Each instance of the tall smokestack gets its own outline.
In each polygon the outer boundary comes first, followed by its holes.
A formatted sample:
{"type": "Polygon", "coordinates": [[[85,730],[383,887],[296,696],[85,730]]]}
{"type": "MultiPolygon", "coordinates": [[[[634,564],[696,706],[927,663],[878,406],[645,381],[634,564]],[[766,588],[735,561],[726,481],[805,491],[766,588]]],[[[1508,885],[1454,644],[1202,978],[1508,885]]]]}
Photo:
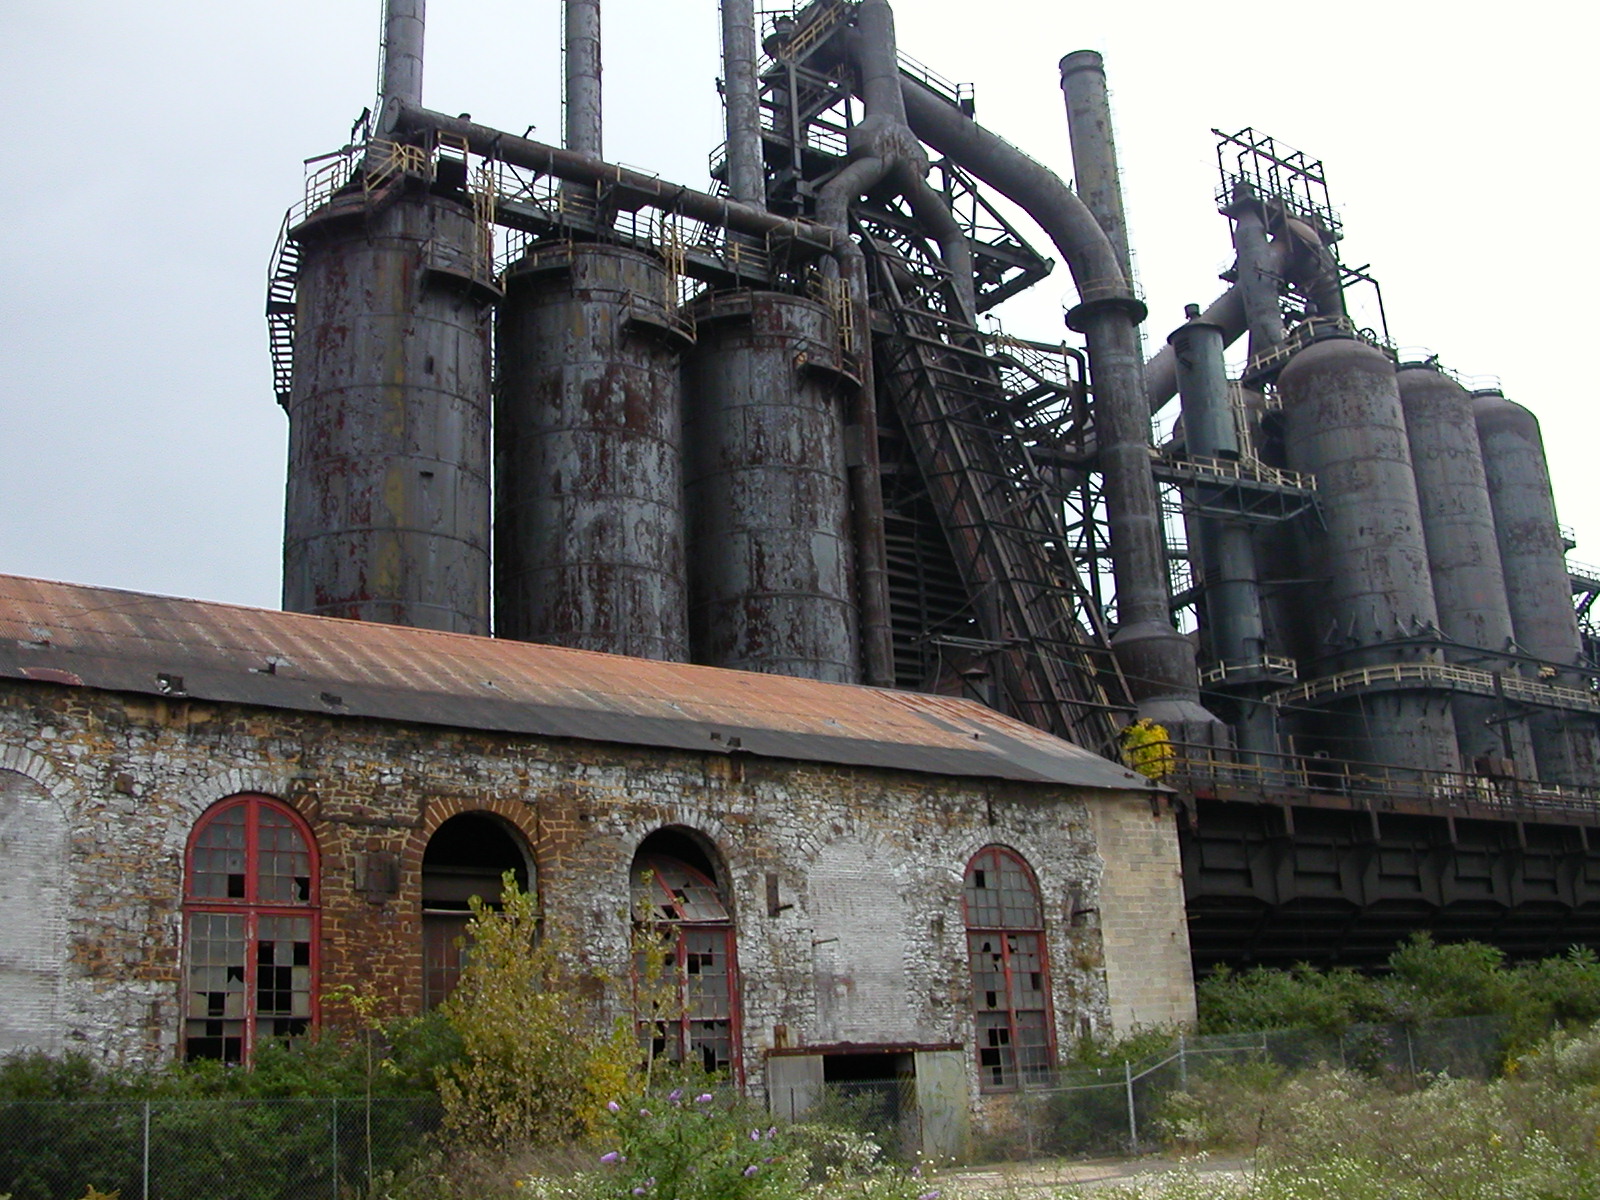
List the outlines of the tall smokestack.
{"type": "Polygon", "coordinates": [[[392,130],[400,105],[420,106],[422,97],[424,33],[426,0],[386,0],[383,42],[381,52],[379,111],[379,131],[385,134],[392,130]]]}
{"type": "Polygon", "coordinates": [[[564,70],[565,88],[564,136],[566,148],[598,157],[602,157],[601,17],[599,0],[565,0],[564,70]]]}
{"type": "Polygon", "coordinates": [[[754,0],[722,0],[721,9],[728,176],[729,193],[735,200],[764,208],[766,199],[757,66],[758,45],[754,0]]]}
{"type": "Polygon", "coordinates": [[[1131,260],[1103,59],[1098,51],[1080,49],[1060,59],[1061,85],[1064,94],[1075,176],[1075,188],[1111,242],[1127,280],[1132,281],[1131,260]]]}

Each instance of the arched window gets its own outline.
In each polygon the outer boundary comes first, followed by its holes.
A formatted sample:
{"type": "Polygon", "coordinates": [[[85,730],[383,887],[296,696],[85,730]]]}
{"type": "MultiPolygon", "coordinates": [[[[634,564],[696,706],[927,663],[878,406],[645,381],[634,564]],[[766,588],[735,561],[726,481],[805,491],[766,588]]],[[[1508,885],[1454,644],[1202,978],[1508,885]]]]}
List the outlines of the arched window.
{"type": "Polygon", "coordinates": [[[520,890],[530,891],[529,857],[520,836],[507,824],[488,813],[468,812],[446,819],[432,835],[424,852],[422,868],[423,998],[425,1011],[433,1009],[454,990],[459,980],[466,953],[465,939],[471,915],[470,902],[475,895],[496,908],[500,904],[503,873],[511,871],[520,890]]]}
{"type": "MultiPolygon", "coordinates": [[[[658,997],[641,996],[641,1001],[656,1010],[639,1014],[641,1034],[653,1040],[654,1052],[671,1059],[695,1061],[708,1071],[727,1071],[738,1076],[738,984],[733,920],[709,858],[693,838],[681,831],[661,830],[644,840],[635,858],[631,877],[636,916],[651,923],[665,944],[666,959],[658,997]]],[[[648,987],[658,985],[653,981],[642,981],[648,987]]]]}
{"type": "Polygon", "coordinates": [[[984,1091],[1007,1090],[1021,1085],[1047,1082],[1055,1057],[1047,956],[1039,892],[1031,870],[1020,856],[1005,847],[989,846],[979,851],[966,868],[963,902],[973,991],[980,1086],[984,1091]]]}
{"type": "Polygon", "coordinates": [[[249,1062],[260,1037],[294,1038],[305,1033],[315,1021],[318,932],[316,853],[308,826],[293,810],[264,796],[246,795],[222,801],[201,817],[191,837],[186,858],[185,920],[184,1057],[212,1058],[231,1063],[249,1062]]]}

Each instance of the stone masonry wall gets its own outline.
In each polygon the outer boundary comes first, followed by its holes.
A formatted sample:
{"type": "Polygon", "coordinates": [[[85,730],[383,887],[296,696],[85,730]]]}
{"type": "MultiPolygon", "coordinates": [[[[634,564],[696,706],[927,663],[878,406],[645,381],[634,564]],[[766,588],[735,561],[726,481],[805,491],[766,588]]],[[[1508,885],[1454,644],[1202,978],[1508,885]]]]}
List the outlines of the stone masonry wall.
{"type": "Polygon", "coordinates": [[[377,991],[396,1014],[421,1005],[420,861],[430,833],[457,812],[495,812],[523,835],[548,917],[571,928],[585,958],[619,975],[627,970],[628,871],[640,841],[665,825],[696,830],[713,848],[734,909],[742,990],[742,1040],[750,1082],[760,1083],[762,1052],[775,1045],[908,1042],[972,1044],[971,1001],[961,903],[964,864],[990,842],[1013,847],[1033,866],[1042,889],[1060,1042],[1129,1018],[1149,1023],[1180,1012],[1188,975],[1174,830],[1152,819],[1144,798],[897,772],[529,738],[6,681],[0,682],[0,831],[9,872],[33,891],[7,907],[39,914],[22,935],[0,931],[0,965],[18,947],[64,944],[68,961],[56,981],[55,1021],[67,1043],[125,1063],[174,1055],[178,1041],[183,850],[195,822],[211,804],[245,791],[275,796],[310,822],[320,853],[323,992],[345,982],[377,991]],[[386,888],[379,861],[398,862],[398,891],[386,888]],[[62,815],[66,837],[51,834],[50,804],[62,815]]]}
{"type": "Polygon", "coordinates": [[[1105,866],[1099,891],[1111,1028],[1120,1036],[1151,1026],[1193,1026],[1196,1010],[1175,816],[1165,802],[1152,809],[1151,797],[1132,793],[1105,793],[1091,808],[1096,841],[1105,866]]]}

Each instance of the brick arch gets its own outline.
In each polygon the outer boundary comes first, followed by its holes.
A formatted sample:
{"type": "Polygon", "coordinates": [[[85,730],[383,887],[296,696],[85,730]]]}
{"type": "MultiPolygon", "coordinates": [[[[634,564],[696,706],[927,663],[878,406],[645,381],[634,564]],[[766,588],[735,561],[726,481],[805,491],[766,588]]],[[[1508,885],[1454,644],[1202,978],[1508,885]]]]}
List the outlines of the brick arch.
{"type": "Polygon", "coordinates": [[[283,768],[244,767],[226,769],[207,778],[202,784],[189,790],[185,798],[184,815],[191,824],[217,803],[237,795],[250,794],[265,796],[289,808],[315,829],[318,823],[303,803],[292,798],[293,776],[283,768]]]}
{"type": "Polygon", "coordinates": [[[0,1055],[29,1048],[55,1054],[63,1049],[63,1018],[70,1010],[68,995],[75,972],[70,967],[71,814],[66,781],[43,759],[12,746],[0,758],[0,829],[10,846],[4,874],[0,879],[0,899],[8,914],[0,934],[0,992],[5,994],[5,1011],[0,1014],[0,1055]]]}
{"type": "Polygon", "coordinates": [[[1021,830],[1013,829],[999,830],[991,827],[973,833],[949,848],[950,858],[944,868],[958,895],[964,884],[966,869],[978,852],[989,846],[997,846],[1012,852],[1026,863],[1043,898],[1050,886],[1070,882],[1055,871],[1051,855],[1031,837],[1021,830]]]}
{"type": "Polygon", "coordinates": [[[521,841],[528,854],[530,882],[537,892],[539,877],[546,865],[541,859],[533,808],[526,801],[462,797],[434,799],[425,806],[421,822],[407,840],[402,855],[402,877],[420,884],[423,860],[429,842],[440,826],[454,817],[471,814],[490,814],[506,822],[521,841]]]}
{"type": "Polygon", "coordinates": [[[717,854],[726,863],[730,847],[737,843],[734,832],[722,818],[709,808],[693,804],[678,803],[668,806],[652,809],[648,816],[638,816],[621,824],[619,828],[620,837],[632,847],[628,860],[644,840],[653,833],[666,828],[680,828],[689,830],[711,843],[717,854]]]}
{"type": "Polygon", "coordinates": [[[8,770],[27,778],[43,789],[46,794],[62,808],[63,815],[69,817],[76,787],[73,780],[59,770],[47,759],[21,746],[4,744],[0,749],[0,770],[8,770]]]}
{"type": "Polygon", "coordinates": [[[883,862],[899,884],[904,885],[912,881],[911,861],[914,857],[888,838],[880,828],[851,821],[844,824],[841,833],[808,838],[804,845],[807,860],[815,864],[832,845],[848,840],[865,851],[873,860],[883,862]]]}

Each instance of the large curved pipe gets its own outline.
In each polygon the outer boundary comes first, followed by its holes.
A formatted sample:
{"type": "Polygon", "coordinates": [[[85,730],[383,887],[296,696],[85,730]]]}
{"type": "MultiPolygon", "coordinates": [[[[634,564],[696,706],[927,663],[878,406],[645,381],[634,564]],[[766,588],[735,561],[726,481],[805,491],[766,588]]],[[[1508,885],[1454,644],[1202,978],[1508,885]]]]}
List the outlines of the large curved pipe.
{"type": "Polygon", "coordinates": [[[859,383],[854,396],[850,423],[856,445],[847,467],[852,499],[862,635],[862,663],[867,684],[888,687],[894,684],[891,614],[889,610],[887,555],[877,434],[878,422],[871,338],[871,314],[866,264],[863,251],[848,234],[848,214],[850,202],[891,174],[891,164],[881,157],[867,155],[855,158],[820,190],[818,208],[819,220],[833,231],[837,252],[834,258],[846,288],[860,342],[857,347],[859,383]]]}
{"type": "Polygon", "coordinates": [[[1117,592],[1118,631],[1113,643],[1143,713],[1156,716],[1188,741],[1209,742],[1223,736],[1218,722],[1198,704],[1198,678],[1192,645],[1171,625],[1164,542],[1157,495],[1149,457],[1149,414],[1137,330],[1145,308],[1133,293],[1115,246],[1084,202],[1057,175],[914,80],[901,76],[900,84],[911,128],[919,138],[1023,207],[1056,244],[1071,271],[1081,302],[1069,315],[1069,324],[1085,334],[1096,395],[1096,423],[1117,592]]]}
{"type": "Polygon", "coordinates": [[[1006,140],[984,128],[917,81],[901,75],[900,84],[910,127],[918,138],[1025,208],[1062,252],[1081,300],[1132,298],[1112,244],[1082,200],[1056,174],[1006,140]]]}

